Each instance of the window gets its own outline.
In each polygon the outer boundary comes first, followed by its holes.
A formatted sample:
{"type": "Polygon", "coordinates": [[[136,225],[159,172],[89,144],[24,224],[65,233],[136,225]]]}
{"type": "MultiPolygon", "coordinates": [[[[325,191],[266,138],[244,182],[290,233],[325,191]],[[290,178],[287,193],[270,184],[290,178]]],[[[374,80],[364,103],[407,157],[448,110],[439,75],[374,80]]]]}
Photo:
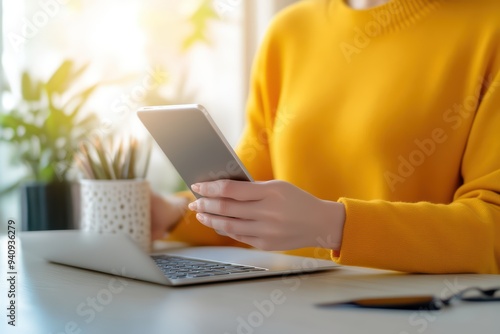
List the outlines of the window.
{"type": "MultiPolygon", "coordinates": [[[[80,64],[88,64],[85,81],[102,83],[100,87],[87,103],[87,112],[96,112],[101,120],[100,132],[122,131],[144,133],[135,117],[135,110],[143,105],[197,102],[205,105],[231,144],[235,145],[242,130],[249,71],[256,48],[273,13],[292,1],[278,0],[132,0],[128,1],[110,0],[101,1],[95,0],[8,0],[3,2],[2,14],[3,38],[2,58],[4,74],[12,88],[12,93],[3,94],[2,106],[7,108],[19,97],[20,73],[24,69],[44,81],[64,59],[71,59],[80,64]]],[[[149,176],[156,190],[167,192],[174,191],[180,182],[177,174],[159,150],[154,150],[149,176]]],[[[28,171],[8,163],[16,152],[4,143],[0,143],[1,158],[0,189],[8,185],[10,181],[21,177],[28,171]]],[[[0,220],[19,215],[17,194],[11,193],[0,198],[0,220]]]]}

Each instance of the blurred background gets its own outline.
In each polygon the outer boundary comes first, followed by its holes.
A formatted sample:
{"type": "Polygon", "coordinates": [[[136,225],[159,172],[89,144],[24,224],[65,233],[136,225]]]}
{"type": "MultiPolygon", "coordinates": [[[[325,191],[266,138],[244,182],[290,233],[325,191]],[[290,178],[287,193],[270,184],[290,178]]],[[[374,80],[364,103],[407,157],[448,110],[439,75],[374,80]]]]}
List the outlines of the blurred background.
{"type": "MultiPolygon", "coordinates": [[[[78,0],[3,0],[0,15],[1,37],[0,50],[2,65],[0,76],[0,224],[3,235],[7,219],[22,220],[21,200],[23,187],[33,182],[46,183],[77,180],[72,158],[75,143],[93,134],[109,134],[132,133],[138,137],[146,136],[145,131],[136,119],[135,110],[144,105],[187,103],[199,103],[205,105],[224,134],[233,146],[237,143],[243,124],[250,69],[255,52],[270,20],[276,12],[295,1],[289,0],[78,0]]],[[[147,178],[156,191],[166,194],[181,190],[184,186],[177,174],[158,148],[154,146],[147,178]]]]}

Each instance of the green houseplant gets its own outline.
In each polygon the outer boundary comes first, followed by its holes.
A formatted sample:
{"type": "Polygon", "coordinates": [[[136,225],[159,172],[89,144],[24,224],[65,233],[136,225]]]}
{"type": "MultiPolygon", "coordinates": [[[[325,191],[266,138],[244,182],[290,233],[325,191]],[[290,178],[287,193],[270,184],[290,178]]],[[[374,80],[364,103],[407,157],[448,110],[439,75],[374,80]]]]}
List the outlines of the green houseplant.
{"type": "Polygon", "coordinates": [[[76,84],[85,72],[87,66],[76,66],[71,60],[65,60],[54,72],[46,82],[33,77],[28,71],[24,71],[21,76],[20,99],[5,113],[0,115],[0,140],[8,142],[15,151],[14,163],[21,163],[27,167],[26,175],[16,180],[0,191],[2,194],[21,188],[22,198],[23,228],[30,230],[71,228],[73,219],[72,206],[71,185],[68,181],[68,176],[73,160],[73,152],[77,149],[78,145],[99,123],[96,114],[82,112],[84,106],[98,85],[94,84],[79,91],[76,84]]]}

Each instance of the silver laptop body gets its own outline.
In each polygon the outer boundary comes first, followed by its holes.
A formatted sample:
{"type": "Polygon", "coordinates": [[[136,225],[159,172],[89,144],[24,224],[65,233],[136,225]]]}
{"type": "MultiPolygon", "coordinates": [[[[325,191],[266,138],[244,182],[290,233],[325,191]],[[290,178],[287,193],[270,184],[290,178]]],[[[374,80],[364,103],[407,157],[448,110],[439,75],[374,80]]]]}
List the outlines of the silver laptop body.
{"type": "Polygon", "coordinates": [[[331,261],[261,251],[235,247],[192,247],[172,249],[165,253],[159,253],[147,254],[125,234],[101,234],[79,231],[44,231],[42,232],[21,234],[21,240],[28,252],[35,252],[47,260],[52,262],[106,273],[171,286],[176,286],[270,276],[326,270],[338,268],[337,264],[331,261]]]}

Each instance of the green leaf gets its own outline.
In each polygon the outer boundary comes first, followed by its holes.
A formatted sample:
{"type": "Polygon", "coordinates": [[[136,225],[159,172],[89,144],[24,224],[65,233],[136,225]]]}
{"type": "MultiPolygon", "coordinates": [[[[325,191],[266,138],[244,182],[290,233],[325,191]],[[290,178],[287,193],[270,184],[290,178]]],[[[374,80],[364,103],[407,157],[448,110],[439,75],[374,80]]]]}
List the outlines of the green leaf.
{"type": "Polygon", "coordinates": [[[73,81],[77,80],[82,74],[84,74],[87,69],[89,65],[90,64],[86,63],[81,66],[73,72],[70,79],[73,81]]]}
{"type": "Polygon", "coordinates": [[[73,120],[77,117],[81,109],[85,104],[88,100],[88,99],[99,85],[100,84],[96,84],[94,85],[89,87],[83,91],[77,94],[75,94],[75,97],[70,100],[63,108],[64,109],[68,108],[70,104],[76,102],[74,101],[78,101],[77,104],[72,111],[69,111],[69,117],[72,121],[73,120]]]}
{"type": "Polygon", "coordinates": [[[43,125],[44,134],[47,136],[48,143],[50,147],[55,147],[55,143],[58,138],[70,134],[72,129],[72,123],[68,116],[61,110],[51,105],[49,115],[45,121],[43,125]]]}
{"type": "Polygon", "coordinates": [[[136,176],[135,168],[136,166],[136,159],[137,142],[135,138],[131,138],[129,146],[130,150],[130,157],[129,161],[128,172],[126,178],[130,179],[134,179],[136,176]]]}
{"type": "Polygon", "coordinates": [[[219,17],[213,7],[211,0],[203,0],[197,10],[193,13],[189,19],[193,26],[193,32],[188,36],[186,38],[183,43],[183,50],[186,51],[198,42],[202,42],[209,43],[209,40],[206,34],[207,28],[211,20],[215,20],[219,18],[219,17]]]}
{"type": "Polygon", "coordinates": [[[15,130],[19,125],[21,121],[21,120],[13,115],[9,114],[0,114],[0,127],[3,128],[7,128],[15,130]]]}
{"type": "Polygon", "coordinates": [[[50,97],[54,93],[60,93],[67,89],[70,79],[72,70],[74,65],[72,61],[66,59],[53,74],[46,84],[45,87],[50,97]]]}
{"type": "Polygon", "coordinates": [[[107,180],[108,179],[116,179],[115,174],[113,168],[110,164],[106,156],[106,152],[102,143],[99,137],[94,138],[94,145],[95,153],[96,151],[98,157],[104,174],[105,174],[107,180]]]}
{"type": "Polygon", "coordinates": [[[52,181],[55,179],[56,173],[54,166],[52,163],[49,163],[49,164],[39,170],[38,177],[37,181],[48,182],[52,181]]]}
{"type": "Polygon", "coordinates": [[[150,159],[151,161],[152,145],[152,141],[150,138],[148,141],[145,160],[144,165],[142,172],[142,178],[144,179],[146,178],[149,167],[150,159]]]}
{"type": "Polygon", "coordinates": [[[116,149],[115,156],[114,154],[113,161],[113,167],[115,175],[118,179],[122,178],[121,174],[121,170],[120,166],[122,165],[123,145],[123,140],[120,140],[116,149]]]}
{"type": "MultiPolygon", "coordinates": [[[[11,129],[14,133],[13,137],[8,140],[10,142],[14,142],[19,143],[28,140],[29,137],[41,135],[42,131],[40,128],[32,124],[25,122],[21,116],[14,112],[10,114],[0,114],[0,128],[11,129]],[[18,131],[20,127],[24,127],[24,134],[20,135],[18,131]]],[[[4,140],[3,139],[0,135],[0,140],[4,140]]]]}
{"type": "Polygon", "coordinates": [[[74,67],[74,63],[69,60],[65,60],[60,66],[54,73],[48,81],[45,86],[47,92],[50,98],[54,93],[63,94],[71,85],[74,82],[84,73],[88,66],[88,64],[84,64],[79,68],[75,70],[74,67]]]}
{"type": "Polygon", "coordinates": [[[120,178],[123,179],[127,179],[128,177],[130,161],[130,155],[128,151],[125,151],[125,154],[122,166],[121,165],[120,178]]]}
{"type": "Polygon", "coordinates": [[[80,149],[85,160],[87,162],[91,169],[93,175],[94,175],[95,179],[106,179],[106,177],[102,170],[102,168],[100,164],[96,161],[95,162],[92,156],[91,157],[90,149],[87,145],[87,143],[82,143],[80,147],[80,149]]]}
{"type": "Polygon", "coordinates": [[[24,71],[22,74],[21,91],[23,99],[27,101],[36,101],[40,100],[42,92],[42,86],[43,86],[40,82],[32,80],[28,72],[24,71]]]}

